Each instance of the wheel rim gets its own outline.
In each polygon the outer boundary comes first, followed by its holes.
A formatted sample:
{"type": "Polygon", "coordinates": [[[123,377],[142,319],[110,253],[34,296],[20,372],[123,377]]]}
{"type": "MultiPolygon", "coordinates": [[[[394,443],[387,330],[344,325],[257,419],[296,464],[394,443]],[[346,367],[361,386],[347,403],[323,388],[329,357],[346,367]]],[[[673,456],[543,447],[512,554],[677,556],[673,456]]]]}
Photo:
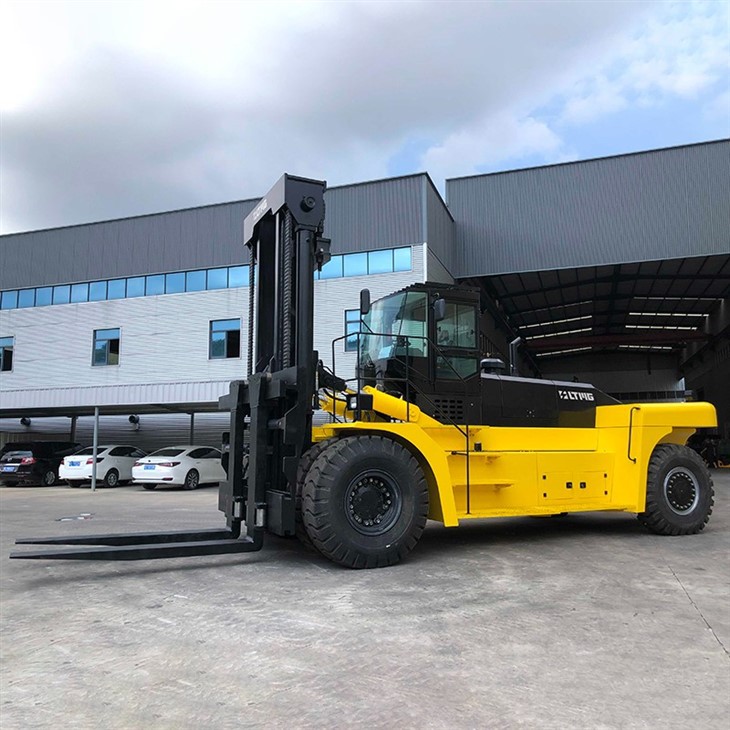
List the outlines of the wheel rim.
{"type": "Polygon", "coordinates": [[[390,529],[400,516],[402,509],[402,496],[400,488],[390,475],[379,470],[367,470],[354,478],[347,487],[344,497],[346,517],[349,523],[356,531],[366,535],[380,535],[390,529]]]}
{"type": "Polygon", "coordinates": [[[51,485],[55,482],[55,473],[52,471],[47,471],[44,477],[44,482],[45,484],[50,486],[51,485]]]}
{"type": "Polygon", "coordinates": [[[187,478],[187,486],[192,489],[196,488],[198,484],[199,479],[197,473],[191,472],[187,478]]]}
{"type": "Polygon", "coordinates": [[[109,486],[114,486],[117,484],[118,478],[116,472],[109,472],[107,475],[106,479],[109,486]]]}
{"type": "Polygon", "coordinates": [[[697,505],[699,498],[699,482],[693,473],[685,467],[675,467],[667,473],[663,483],[664,493],[667,503],[672,511],[679,515],[685,515],[691,513],[697,505]]]}

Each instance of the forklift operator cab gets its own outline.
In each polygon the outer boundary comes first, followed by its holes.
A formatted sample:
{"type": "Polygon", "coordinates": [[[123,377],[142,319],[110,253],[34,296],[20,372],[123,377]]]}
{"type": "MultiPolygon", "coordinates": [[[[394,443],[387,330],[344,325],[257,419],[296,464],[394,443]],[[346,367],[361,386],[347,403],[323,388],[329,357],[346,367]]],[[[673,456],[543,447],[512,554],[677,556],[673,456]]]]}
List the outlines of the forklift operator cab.
{"type": "Polygon", "coordinates": [[[427,283],[414,285],[374,302],[362,315],[359,362],[360,374],[366,384],[407,399],[417,405],[426,413],[441,420],[443,401],[459,400],[461,413],[465,399],[473,403],[479,390],[478,309],[478,293],[448,285],[427,283]]]}

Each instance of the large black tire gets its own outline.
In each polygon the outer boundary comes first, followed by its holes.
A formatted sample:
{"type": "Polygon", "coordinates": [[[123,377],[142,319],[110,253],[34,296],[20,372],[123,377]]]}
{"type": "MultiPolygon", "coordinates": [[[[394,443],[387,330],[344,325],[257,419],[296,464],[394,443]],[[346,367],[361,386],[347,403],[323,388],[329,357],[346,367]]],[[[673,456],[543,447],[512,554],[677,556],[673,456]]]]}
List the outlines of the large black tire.
{"type": "Polygon", "coordinates": [[[106,487],[111,488],[116,488],[119,484],[119,472],[115,469],[110,469],[105,476],[103,482],[106,487]]]}
{"type": "Polygon", "coordinates": [[[198,488],[199,482],[199,474],[197,470],[191,469],[186,475],[183,485],[183,489],[188,490],[193,490],[198,488]]]}
{"type": "Polygon", "coordinates": [[[649,462],[645,511],[638,515],[639,520],[654,533],[671,536],[693,534],[700,532],[709,520],[714,502],[714,489],[710,474],[701,457],[689,447],[673,444],[662,444],[656,447],[649,462]]]}
{"type": "Polygon", "coordinates": [[[321,453],[333,443],[335,439],[328,439],[315,444],[303,454],[300,460],[297,471],[297,480],[295,502],[296,536],[305,547],[314,552],[318,552],[316,547],[312,541],[304,525],[302,514],[302,494],[305,481],[309,470],[321,453]]]}
{"type": "Polygon", "coordinates": [[[428,509],[428,488],[422,469],[413,455],[404,447],[389,438],[363,435],[339,439],[324,449],[309,469],[303,489],[302,512],[304,526],[315,547],[324,555],[334,561],[351,568],[375,568],[396,564],[416,546],[426,524],[428,509]]]}

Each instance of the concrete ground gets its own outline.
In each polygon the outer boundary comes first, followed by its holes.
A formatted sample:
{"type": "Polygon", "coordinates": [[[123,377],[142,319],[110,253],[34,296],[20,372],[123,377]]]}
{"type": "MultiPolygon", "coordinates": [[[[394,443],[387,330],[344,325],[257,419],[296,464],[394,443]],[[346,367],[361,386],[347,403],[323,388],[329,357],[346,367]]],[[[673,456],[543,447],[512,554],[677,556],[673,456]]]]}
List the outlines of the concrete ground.
{"type": "Polygon", "coordinates": [[[1,653],[0,726],[4,730],[39,728],[514,728],[726,728],[730,711],[730,472],[715,471],[716,507],[708,528],[698,536],[671,538],[648,535],[632,515],[610,514],[484,522],[449,530],[431,524],[408,562],[389,569],[350,572],[302,550],[296,541],[270,538],[262,553],[127,563],[8,561],[16,536],[223,526],[214,490],[147,492],[136,487],[91,491],[63,488],[0,488],[1,653]],[[58,520],[90,513],[89,519],[58,520]]]}

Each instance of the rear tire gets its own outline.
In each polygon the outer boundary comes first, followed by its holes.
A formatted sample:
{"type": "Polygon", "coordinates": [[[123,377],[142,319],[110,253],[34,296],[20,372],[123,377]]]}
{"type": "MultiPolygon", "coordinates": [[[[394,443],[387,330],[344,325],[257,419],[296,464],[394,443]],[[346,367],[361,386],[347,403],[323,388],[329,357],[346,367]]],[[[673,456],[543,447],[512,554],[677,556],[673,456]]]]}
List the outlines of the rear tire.
{"type": "Polygon", "coordinates": [[[103,481],[105,486],[109,488],[116,488],[119,484],[119,472],[115,469],[110,469],[105,476],[103,481]]]}
{"type": "Polygon", "coordinates": [[[302,513],[304,526],[315,547],[333,561],[352,568],[373,568],[395,565],[415,547],[425,527],[428,510],[428,489],[425,477],[416,459],[407,449],[391,439],[379,436],[353,436],[337,440],[322,451],[309,470],[303,488],[302,513]]]}
{"type": "Polygon", "coordinates": [[[55,472],[53,469],[49,469],[43,472],[42,483],[45,486],[52,486],[56,483],[57,477],[55,472]]]}
{"type": "Polygon", "coordinates": [[[713,483],[710,474],[701,457],[689,447],[672,444],[662,444],[656,447],[649,462],[645,511],[638,515],[638,519],[652,532],[663,535],[679,535],[696,534],[704,528],[710,517],[714,501],[713,483]]]}
{"type": "Polygon", "coordinates": [[[199,474],[197,470],[193,469],[187,473],[182,487],[186,490],[193,490],[197,488],[199,484],[199,474]]]}

